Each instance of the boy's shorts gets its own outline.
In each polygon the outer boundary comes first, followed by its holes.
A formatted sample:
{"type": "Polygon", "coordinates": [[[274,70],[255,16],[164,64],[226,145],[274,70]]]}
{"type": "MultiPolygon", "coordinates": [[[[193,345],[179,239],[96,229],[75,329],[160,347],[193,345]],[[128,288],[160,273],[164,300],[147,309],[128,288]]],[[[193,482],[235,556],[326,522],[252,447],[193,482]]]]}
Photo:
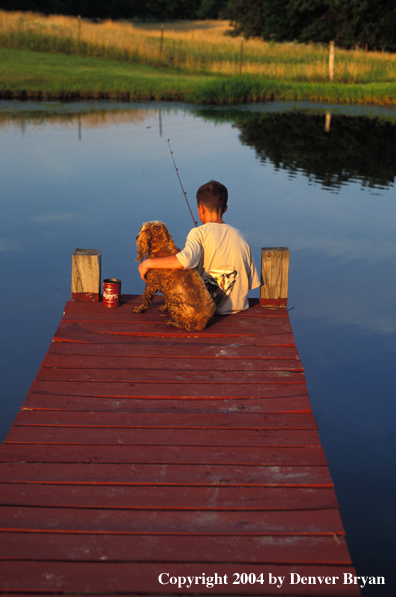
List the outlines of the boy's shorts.
{"type": "Polygon", "coordinates": [[[224,298],[224,297],[229,295],[238,276],[237,272],[234,268],[227,266],[219,269],[206,272],[202,276],[207,289],[217,306],[224,298]]]}

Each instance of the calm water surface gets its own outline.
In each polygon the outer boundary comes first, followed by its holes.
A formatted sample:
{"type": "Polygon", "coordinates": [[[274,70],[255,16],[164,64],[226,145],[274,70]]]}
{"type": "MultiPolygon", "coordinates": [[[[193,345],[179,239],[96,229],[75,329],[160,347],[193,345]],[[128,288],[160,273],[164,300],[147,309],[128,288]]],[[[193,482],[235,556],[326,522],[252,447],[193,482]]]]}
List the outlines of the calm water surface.
{"type": "Polygon", "coordinates": [[[93,103],[79,104],[37,104],[0,102],[0,156],[2,213],[0,239],[3,286],[2,298],[0,435],[3,440],[24,399],[62,315],[63,306],[70,296],[71,256],[76,247],[98,249],[102,252],[102,277],[120,277],[125,293],[141,293],[144,287],[137,272],[135,237],[143,220],[163,219],[180,247],[193,224],[173,168],[167,142],[169,138],[183,183],[193,207],[196,188],[213,177],[229,188],[229,206],[225,221],[246,232],[259,266],[262,246],[288,246],[291,251],[289,298],[290,314],[297,344],[305,369],[311,400],[337,492],[352,559],[359,575],[386,577],[386,586],[365,588],[366,596],[394,596],[396,581],[394,570],[396,519],[395,509],[396,413],[395,396],[396,318],[395,233],[396,217],[396,112],[287,104],[271,104],[225,111],[170,104],[123,105],[93,103]],[[330,132],[324,132],[325,112],[331,110],[330,132]]]}

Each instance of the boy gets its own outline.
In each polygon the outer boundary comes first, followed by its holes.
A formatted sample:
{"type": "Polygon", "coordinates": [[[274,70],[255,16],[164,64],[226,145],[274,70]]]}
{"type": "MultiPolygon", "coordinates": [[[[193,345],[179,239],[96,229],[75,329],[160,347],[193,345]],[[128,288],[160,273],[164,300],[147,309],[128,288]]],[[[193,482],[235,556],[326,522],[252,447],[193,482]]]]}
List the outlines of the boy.
{"type": "Polygon", "coordinates": [[[144,260],[139,266],[139,273],[144,281],[148,270],[154,268],[191,269],[196,267],[206,282],[209,290],[208,281],[217,284],[223,289],[214,293],[220,296],[217,304],[216,313],[224,315],[243,310],[249,308],[247,294],[249,289],[258,288],[260,281],[248,242],[240,231],[225,223],[222,218],[227,209],[228,192],[226,187],[217,181],[210,181],[199,188],[196,195],[199,218],[203,225],[192,229],[188,235],[184,249],[175,255],[144,260]]]}

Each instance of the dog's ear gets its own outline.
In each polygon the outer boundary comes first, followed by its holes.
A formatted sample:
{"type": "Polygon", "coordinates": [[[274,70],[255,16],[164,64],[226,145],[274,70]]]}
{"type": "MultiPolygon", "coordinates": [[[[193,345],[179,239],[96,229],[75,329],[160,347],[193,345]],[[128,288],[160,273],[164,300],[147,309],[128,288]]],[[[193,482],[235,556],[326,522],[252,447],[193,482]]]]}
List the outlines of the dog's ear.
{"type": "Polygon", "coordinates": [[[136,239],[138,251],[137,256],[137,262],[141,262],[150,254],[151,246],[151,228],[147,226],[142,227],[136,239]]]}
{"type": "Polygon", "coordinates": [[[170,249],[173,244],[173,240],[165,224],[161,224],[161,226],[159,226],[158,233],[158,239],[160,247],[170,249]]]}

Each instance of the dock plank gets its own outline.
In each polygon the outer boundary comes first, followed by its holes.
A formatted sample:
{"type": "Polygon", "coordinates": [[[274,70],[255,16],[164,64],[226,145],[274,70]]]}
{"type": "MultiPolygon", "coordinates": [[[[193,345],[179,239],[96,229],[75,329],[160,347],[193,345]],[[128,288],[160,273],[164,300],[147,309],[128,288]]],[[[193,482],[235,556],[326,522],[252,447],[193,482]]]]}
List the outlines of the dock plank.
{"type": "Polygon", "coordinates": [[[237,384],[231,383],[213,384],[212,382],[195,384],[189,383],[169,383],[163,384],[160,380],[155,382],[134,382],[116,381],[110,382],[80,381],[43,381],[37,378],[32,384],[29,392],[34,393],[58,395],[75,395],[105,397],[141,397],[185,399],[192,398],[215,399],[226,398],[268,398],[275,397],[280,400],[287,397],[308,396],[307,388],[305,383],[255,383],[237,384]]]}
{"type": "MultiPolygon", "coordinates": [[[[115,320],[126,317],[144,317],[148,315],[165,315],[158,311],[158,307],[164,303],[164,298],[160,295],[156,296],[148,310],[143,314],[137,314],[132,312],[132,307],[142,303],[142,295],[122,295],[120,307],[116,310],[107,308],[102,302],[97,304],[94,313],[88,303],[76,301],[67,301],[65,306],[63,315],[65,319],[72,314],[82,320],[92,319],[103,313],[107,318],[115,320]]],[[[249,309],[233,315],[234,318],[257,317],[255,316],[266,317],[283,317],[288,318],[288,312],[284,308],[276,307],[262,307],[257,299],[249,299],[249,309]]],[[[212,320],[216,321],[225,316],[216,316],[212,320]]]]}
{"type": "Polygon", "coordinates": [[[336,509],[304,510],[293,511],[289,510],[252,511],[206,510],[146,510],[97,508],[93,509],[0,506],[0,530],[10,529],[73,532],[140,534],[223,535],[288,535],[293,534],[310,536],[318,534],[322,535],[345,534],[339,514],[336,509]]]}
{"type": "Polygon", "coordinates": [[[211,449],[216,446],[248,446],[255,448],[266,446],[280,446],[299,447],[303,446],[320,447],[320,440],[317,430],[241,430],[237,433],[232,429],[183,429],[179,430],[171,429],[148,429],[86,428],[82,429],[78,428],[19,426],[14,425],[3,443],[23,443],[27,444],[46,443],[84,445],[92,444],[99,445],[120,444],[138,446],[142,445],[185,446],[199,446],[211,449]]]}
{"type": "Polygon", "coordinates": [[[183,371],[176,370],[152,369],[146,370],[118,368],[114,370],[110,369],[77,369],[49,367],[41,369],[36,377],[37,381],[64,381],[71,382],[75,381],[132,383],[159,383],[163,384],[172,383],[200,384],[204,383],[219,384],[244,384],[285,383],[290,384],[305,383],[303,372],[284,371],[273,371],[239,370],[223,371],[219,370],[213,371],[200,369],[183,371]]]}
{"type": "Polygon", "coordinates": [[[253,334],[257,337],[265,335],[275,335],[292,337],[292,330],[288,320],[283,319],[278,323],[277,318],[260,319],[245,318],[235,322],[227,317],[215,323],[211,323],[202,331],[186,331],[167,325],[165,316],[160,320],[148,321],[148,315],[145,319],[142,313],[140,321],[106,321],[60,322],[59,329],[78,329],[96,334],[128,335],[132,336],[147,335],[163,335],[171,337],[199,337],[203,338],[218,337],[245,337],[253,334]]]}
{"type": "Polygon", "coordinates": [[[67,450],[60,444],[31,444],[27,453],[26,444],[3,444],[0,448],[0,462],[52,462],[65,463],[81,462],[121,463],[186,464],[229,464],[251,466],[258,464],[265,465],[301,465],[324,466],[328,464],[322,447],[260,447],[253,450],[249,447],[240,446],[230,447],[212,446],[210,451],[202,451],[199,446],[184,446],[182,451],[178,446],[154,446],[140,445],[138,450],[134,446],[122,445],[85,445],[83,452],[79,446],[68,445],[67,450]]]}
{"type": "MultiPolygon", "coordinates": [[[[95,593],[114,593],[114,579],[117,579],[117,588],[119,593],[129,593],[132,579],[135,593],[149,592],[154,595],[184,593],[185,589],[177,589],[173,584],[159,585],[158,578],[160,574],[164,573],[163,564],[142,562],[134,563],[89,563],[67,562],[46,562],[44,569],[40,572],[34,562],[25,562],[23,576],[18,584],[25,591],[54,591],[69,592],[76,591],[95,593]]],[[[218,584],[211,588],[212,594],[259,595],[274,595],[274,588],[268,582],[242,585],[233,583],[242,573],[260,575],[266,578],[273,572],[273,566],[254,564],[221,564],[205,563],[205,565],[185,562],[168,564],[166,574],[172,577],[201,577],[204,573],[206,578],[216,575],[223,578],[227,576],[228,584],[218,584]]],[[[297,584],[293,587],[295,595],[361,595],[358,586],[350,586],[347,594],[347,588],[336,584],[324,585],[318,583],[314,585],[297,584]]],[[[302,576],[335,577],[334,567],[328,566],[277,565],[276,570],[278,576],[289,576],[293,572],[302,576]]],[[[12,561],[4,564],[0,563],[0,574],[3,586],[9,590],[15,590],[14,580],[19,565],[12,561]]],[[[285,586],[276,590],[277,594],[288,595],[291,587],[285,586]]],[[[200,594],[207,594],[206,583],[202,587],[200,594]]],[[[354,573],[353,569],[347,566],[344,571],[354,573]]]]}
{"type": "Polygon", "coordinates": [[[245,398],[231,397],[220,401],[216,398],[191,398],[184,400],[177,398],[154,398],[150,396],[136,398],[111,396],[105,397],[95,396],[69,395],[29,392],[21,410],[35,409],[40,410],[71,410],[81,412],[85,411],[94,412],[120,412],[175,413],[206,413],[231,412],[241,410],[247,413],[311,413],[311,407],[308,395],[284,397],[280,400],[276,398],[245,398]]]}
{"type": "Polygon", "coordinates": [[[131,308],[142,300],[138,295],[123,295],[119,309],[108,309],[101,303],[67,302],[61,321],[19,413],[0,450],[0,592],[14,595],[143,595],[274,595],[361,595],[358,584],[343,584],[343,574],[355,575],[345,539],[338,503],[309,399],[305,378],[286,308],[266,308],[253,301],[249,310],[231,316],[214,318],[203,332],[189,332],[166,326],[167,315],[156,310],[163,299],[158,296],[146,314],[134,314],[131,308]],[[161,572],[176,577],[201,578],[191,587],[158,581],[161,572]],[[207,587],[202,578],[212,576],[224,580],[207,587]],[[280,586],[275,588],[270,575],[285,576],[280,586]],[[292,582],[304,576],[316,579],[314,583],[292,582]]]}
{"type": "Polygon", "coordinates": [[[199,367],[200,359],[208,359],[212,364],[219,359],[228,361],[232,363],[234,359],[249,359],[253,366],[257,366],[257,361],[266,363],[268,359],[299,359],[298,349],[293,345],[276,346],[258,346],[251,342],[251,346],[243,344],[237,339],[226,344],[216,339],[211,340],[210,344],[203,342],[199,339],[170,338],[158,337],[154,339],[146,338],[129,338],[127,342],[117,343],[117,336],[114,336],[115,340],[113,343],[55,342],[51,344],[42,365],[46,366],[46,356],[56,355],[80,355],[94,358],[119,356],[124,358],[129,357],[139,358],[148,357],[149,362],[153,362],[154,369],[158,359],[162,359],[167,363],[180,359],[185,363],[190,363],[191,368],[199,367]]]}
{"type": "Polygon", "coordinates": [[[179,485],[177,491],[171,486],[158,485],[153,486],[135,485],[90,484],[40,483],[37,479],[27,486],[25,482],[19,484],[15,478],[11,483],[0,483],[0,505],[25,506],[91,508],[116,508],[142,510],[221,510],[242,511],[253,510],[257,512],[263,510],[325,510],[337,508],[337,500],[333,487],[290,487],[236,486],[230,487],[223,484],[215,487],[191,485],[179,485]]]}
{"type": "Polygon", "coordinates": [[[216,342],[215,346],[225,346],[236,343],[247,346],[295,346],[294,338],[290,328],[282,329],[274,327],[271,333],[267,330],[261,334],[251,335],[256,329],[252,326],[251,333],[247,330],[245,334],[241,334],[237,324],[232,328],[211,328],[212,331],[194,332],[189,332],[168,327],[165,323],[160,325],[140,324],[138,328],[130,325],[130,331],[123,333],[123,325],[119,324],[119,332],[112,331],[112,324],[104,325],[100,328],[94,324],[61,322],[54,336],[54,342],[64,342],[103,343],[116,344],[123,343],[128,344],[141,338],[162,338],[168,341],[174,339],[190,341],[185,346],[187,353],[195,354],[194,346],[200,343],[207,344],[208,340],[216,342]],[[195,340],[193,344],[190,339],[195,340]]]}
{"type": "MultiPolygon", "coordinates": [[[[83,369],[108,370],[154,370],[171,371],[175,370],[180,371],[186,370],[199,371],[240,371],[244,372],[251,371],[294,371],[303,372],[303,367],[299,358],[278,358],[256,359],[240,358],[213,358],[203,357],[199,358],[173,357],[160,357],[152,358],[137,356],[84,355],[52,353],[48,352],[42,363],[42,368],[83,369]]],[[[136,353],[140,352],[137,347],[136,353]]]]}
{"type": "Polygon", "coordinates": [[[87,463],[83,464],[35,463],[0,463],[0,483],[22,482],[29,483],[59,483],[129,485],[146,485],[233,486],[264,486],[273,487],[277,486],[294,487],[298,486],[309,487],[332,487],[333,484],[327,467],[297,466],[274,466],[270,465],[260,466],[227,465],[133,464],[103,464],[87,463]]]}
{"type": "Polygon", "coordinates": [[[269,536],[249,537],[234,535],[232,539],[233,549],[229,549],[230,537],[214,536],[197,536],[192,543],[190,536],[180,536],[170,541],[168,536],[124,535],[102,535],[99,543],[97,536],[86,533],[76,535],[56,533],[0,532],[0,558],[13,559],[58,561],[67,560],[82,562],[128,562],[150,561],[175,562],[192,562],[223,561],[245,563],[262,560],[276,564],[326,564],[351,566],[351,563],[344,536],[269,536]]]}
{"type": "Polygon", "coordinates": [[[241,410],[223,413],[181,413],[177,412],[169,413],[141,413],[85,412],[21,410],[14,421],[14,425],[28,425],[74,427],[99,427],[150,428],[179,429],[212,428],[225,429],[229,428],[242,429],[317,429],[317,425],[312,413],[270,414],[257,413],[251,414],[241,410]]]}

